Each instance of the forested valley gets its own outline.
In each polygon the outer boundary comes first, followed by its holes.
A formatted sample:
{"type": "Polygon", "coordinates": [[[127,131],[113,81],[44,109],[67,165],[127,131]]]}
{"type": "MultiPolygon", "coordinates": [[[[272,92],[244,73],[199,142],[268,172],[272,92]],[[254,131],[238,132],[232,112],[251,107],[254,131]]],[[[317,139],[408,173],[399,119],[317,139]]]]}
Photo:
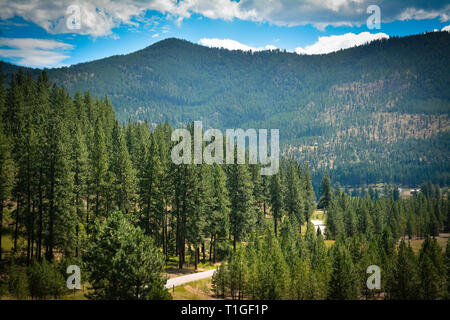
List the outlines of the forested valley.
{"type": "MultiPolygon", "coordinates": [[[[280,50],[249,52],[204,47],[184,40],[169,38],[135,52],[66,67],[47,69],[50,81],[66,88],[71,95],[89,90],[93,97],[103,99],[106,93],[115,109],[119,122],[148,120],[152,126],[167,121],[173,126],[179,127],[200,119],[207,127],[226,128],[279,128],[281,147],[284,155],[309,164],[314,187],[318,188],[323,174],[328,171],[332,180],[348,187],[356,187],[384,183],[417,187],[424,181],[430,181],[443,187],[450,184],[449,150],[450,64],[450,32],[430,32],[422,34],[379,40],[361,46],[322,55],[302,55],[280,50]]],[[[41,70],[19,67],[11,64],[0,62],[5,74],[9,75],[21,68],[37,77],[41,70]]]]}
{"type": "MultiPolygon", "coordinates": [[[[261,177],[259,165],[185,165],[175,165],[170,158],[172,126],[167,122],[153,124],[147,121],[122,123],[118,121],[109,98],[96,99],[88,92],[77,92],[72,96],[63,88],[52,84],[45,71],[36,78],[20,70],[0,83],[0,286],[0,296],[24,299],[62,298],[70,294],[66,286],[66,266],[75,265],[80,267],[84,284],[89,288],[86,296],[91,299],[171,299],[171,294],[165,287],[167,262],[175,262],[180,270],[187,264],[219,266],[211,282],[216,297],[242,299],[450,299],[450,244],[437,243],[440,233],[450,231],[450,211],[448,192],[429,182],[422,184],[421,190],[408,199],[400,198],[398,187],[385,185],[383,190],[373,189],[349,195],[325,173],[320,188],[314,191],[309,166],[290,158],[282,158],[279,173],[261,177]],[[382,269],[382,286],[380,290],[366,290],[366,268],[375,264],[382,269]],[[315,229],[312,220],[320,213],[326,225],[325,234],[315,229]],[[413,250],[410,239],[421,239],[421,247],[413,250]]],[[[186,124],[187,129],[193,130],[191,122],[186,124]]]]}

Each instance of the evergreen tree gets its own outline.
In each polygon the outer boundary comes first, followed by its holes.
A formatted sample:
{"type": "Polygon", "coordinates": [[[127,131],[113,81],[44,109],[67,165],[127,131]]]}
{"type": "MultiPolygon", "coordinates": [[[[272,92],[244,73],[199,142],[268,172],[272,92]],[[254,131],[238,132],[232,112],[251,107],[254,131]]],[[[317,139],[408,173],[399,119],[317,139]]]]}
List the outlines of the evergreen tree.
{"type": "Polygon", "coordinates": [[[163,275],[164,257],[140,228],[133,225],[135,220],[131,214],[124,214],[120,212],[113,212],[102,224],[97,220],[93,237],[83,256],[89,273],[89,281],[94,291],[88,295],[90,299],[135,299],[139,300],[156,299],[167,299],[171,296],[164,287],[166,279],[163,275]]]}
{"type": "Polygon", "coordinates": [[[214,165],[213,172],[213,181],[212,196],[213,198],[209,216],[207,220],[206,219],[208,232],[211,236],[210,260],[214,263],[216,262],[216,251],[217,241],[224,240],[228,236],[229,224],[230,203],[228,191],[226,187],[226,176],[221,166],[219,165],[214,165]]]}
{"type": "MultiPolygon", "coordinates": [[[[90,193],[92,194],[93,198],[92,210],[94,214],[94,218],[106,215],[105,209],[106,209],[105,201],[107,197],[108,184],[107,177],[109,162],[106,146],[104,131],[101,126],[101,122],[97,119],[95,123],[92,140],[89,144],[89,169],[90,177],[89,177],[91,189],[90,193]]],[[[89,211],[87,219],[89,222],[89,211]]],[[[92,112],[92,110],[88,109],[92,112]]]]}
{"type": "Polygon", "coordinates": [[[321,196],[319,200],[318,207],[318,208],[322,208],[327,209],[331,201],[332,195],[331,185],[331,181],[328,172],[326,172],[322,179],[321,186],[321,196]]]}
{"type": "Polygon", "coordinates": [[[428,235],[422,245],[419,255],[419,263],[421,287],[422,298],[428,300],[433,300],[441,298],[444,296],[445,277],[441,276],[445,274],[445,266],[441,249],[437,243],[436,239],[432,239],[428,235]]]}
{"type": "Polygon", "coordinates": [[[112,154],[110,164],[110,169],[113,175],[112,188],[114,194],[113,199],[118,210],[124,212],[129,212],[135,210],[136,192],[136,178],[135,171],[132,165],[120,124],[116,121],[112,134],[112,154]]]}
{"type": "MultiPolygon", "coordinates": [[[[274,228],[275,236],[277,236],[278,224],[282,217],[283,212],[283,208],[284,190],[283,190],[279,171],[276,175],[272,175],[271,179],[270,188],[270,197],[271,211],[274,223],[274,228]]],[[[297,213],[302,213],[298,209],[297,213]]],[[[298,220],[298,216],[295,216],[297,219],[298,220]]]]}
{"type": "Polygon", "coordinates": [[[298,164],[292,160],[289,160],[286,178],[286,187],[283,189],[286,190],[286,195],[284,199],[286,210],[288,214],[295,217],[298,221],[301,226],[306,219],[305,216],[304,199],[301,193],[302,187],[299,175],[299,171],[298,164]]]}
{"type": "Polygon", "coordinates": [[[400,243],[399,248],[398,255],[396,259],[395,266],[392,270],[393,274],[392,275],[387,283],[388,290],[390,299],[399,300],[414,300],[418,298],[418,293],[420,292],[420,288],[417,259],[409,244],[408,247],[403,239],[400,243]]]}
{"type": "Polygon", "coordinates": [[[358,234],[357,218],[355,212],[353,209],[354,208],[350,208],[344,212],[344,220],[346,233],[349,238],[358,234]]]}
{"type": "Polygon", "coordinates": [[[337,300],[353,300],[357,298],[357,283],[354,271],[354,266],[349,252],[343,243],[337,241],[333,249],[333,259],[331,276],[329,284],[328,299],[337,300]]]}
{"type": "Polygon", "coordinates": [[[254,205],[254,201],[252,192],[253,188],[249,171],[248,170],[247,165],[236,164],[228,165],[228,188],[230,196],[230,232],[233,238],[233,247],[235,251],[237,242],[243,240],[246,235],[250,233],[254,226],[255,220],[254,205]]]}
{"type": "Polygon", "coordinates": [[[62,248],[67,252],[71,252],[74,248],[74,244],[76,224],[77,219],[75,215],[73,179],[73,174],[71,170],[70,155],[70,146],[67,142],[69,139],[68,123],[64,116],[70,102],[69,97],[64,90],[54,87],[52,91],[51,103],[54,107],[51,111],[48,123],[46,130],[48,143],[46,153],[47,161],[48,165],[46,169],[47,188],[46,193],[49,199],[48,210],[48,220],[46,244],[46,257],[48,261],[52,261],[55,247],[62,248]]]}
{"type": "Polygon", "coordinates": [[[333,198],[330,203],[327,210],[326,229],[326,233],[327,239],[337,239],[344,235],[345,228],[344,224],[342,208],[339,205],[337,199],[333,198]]]}
{"type": "Polygon", "coordinates": [[[72,156],[72,170],[74,174],[74,199],[77,217],[76,232],[76,257],[79,253],[80,227],[83,223],[86,212],[84,201],[88,195],[87,178],[88,180],[88,153],[85,138],[79,126],[77,126],[73,139],[72,156]]]}
{"type": "MultiPolygon", "coordinates": [[[[6,206],[7,202],[10,198],[12,189],[13,187],[15,170],[11,152],[11,142],[7,138],[3,132],[3,129],[0,124],[0,262],[2,258],[2,246],[1,239],[2,241],[3,221],[3,211],[6,206]]],[[[0,119],[0,123],[2,123],[1,118],[0,119]]]]}
{"type": "Polygon", "coordinates": [[[303,169],[302,168],[304,186],[305,192],[305,204],[304,208],[305,212],[304,215],[306,219],[307,222],[310,218],[313,213],[313,209],[312,205],[313,201],[317,198],[315,196],[311,178],[310,173],[310,171],[308,163],[305,163],[305,165],[303,169]]]}

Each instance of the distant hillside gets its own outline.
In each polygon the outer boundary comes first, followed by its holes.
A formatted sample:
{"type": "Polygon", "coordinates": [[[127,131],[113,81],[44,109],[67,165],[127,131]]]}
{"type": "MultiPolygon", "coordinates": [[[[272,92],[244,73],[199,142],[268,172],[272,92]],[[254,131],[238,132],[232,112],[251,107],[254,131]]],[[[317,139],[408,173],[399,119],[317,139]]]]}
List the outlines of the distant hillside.
{"type": "MultiPolygon", "coordinates": [[[[109,96],[121,121],[148,119],[155,123],[166,120],[178,125],[194,120],[203,120],[205,125],[223,128],[279,128],[284,152],[301,161],[309,161],[312,166],[316,184],[323,170],[331,170],[331,178],[347,186],[379,182],[389,182],[413,185],[429,179],[442,185],[450,185],[450,119],[450,32],[434,32],[420,35],[376,41],[367,45],[324,55],[307,56],[279,51],[265,51],[255,53],[208,48],[177,39],[167,39],[132,54],[111,57],[65,68],[47,70],[51,79],[73,93],[77,90],[89,90],[96,96],[109,96]]],[[[3,73],[13,72],[16,67],[2,62],[3,73]]]]}

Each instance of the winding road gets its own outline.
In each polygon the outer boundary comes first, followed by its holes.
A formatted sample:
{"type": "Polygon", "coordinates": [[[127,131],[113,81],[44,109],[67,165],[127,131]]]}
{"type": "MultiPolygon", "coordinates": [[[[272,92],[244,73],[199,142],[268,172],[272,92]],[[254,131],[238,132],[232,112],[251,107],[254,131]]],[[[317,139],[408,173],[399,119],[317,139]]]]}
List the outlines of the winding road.
{"type": "Polygon", "coordinates": [[[212,277],[216,269],[213,269],[205,271],[191,274],[173,278],[169,279],[164,287],[169,289],[175,287],[191,282],[208,278],[212,277]]]}
{"type": "Polygon", "coordinates": [[[320,228],[322,236],[323,235],[325,234],[325,225],[324,221],[320,220],[311,220],[311,223],[315,226],[315,230],[317,233],[317,229],[320,228]]]}

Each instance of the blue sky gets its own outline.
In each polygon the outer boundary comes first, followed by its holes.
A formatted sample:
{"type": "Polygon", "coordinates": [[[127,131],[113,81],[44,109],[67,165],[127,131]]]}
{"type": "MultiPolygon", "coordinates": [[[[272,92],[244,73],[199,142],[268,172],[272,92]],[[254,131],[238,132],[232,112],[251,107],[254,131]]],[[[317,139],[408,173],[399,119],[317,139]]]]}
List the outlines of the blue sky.
{"type": "Polygon", "coordinates": [[[390,0],[326,0],[322,1],[302,0],[243,0],[239,1],[223,0],[76,0],[70,1],[16,0],[3,2],[0,14],[0,59],[20,65],[42,68],[64,66],[93,60],[113,55],[133,52],[166,38],[173,37],[184,39],[203,45],[247,50],[284,49],[302,54],[312,54],[325,53],[361,44],[375,39],[414,34],[430,31],[447,29],[450,24],[450,2],[413,0],[408,1],[390,0]],[[374,4],[380,9],[380,28],[369,28],[378,20],[377,11],[367,9],[374,4]]]}

